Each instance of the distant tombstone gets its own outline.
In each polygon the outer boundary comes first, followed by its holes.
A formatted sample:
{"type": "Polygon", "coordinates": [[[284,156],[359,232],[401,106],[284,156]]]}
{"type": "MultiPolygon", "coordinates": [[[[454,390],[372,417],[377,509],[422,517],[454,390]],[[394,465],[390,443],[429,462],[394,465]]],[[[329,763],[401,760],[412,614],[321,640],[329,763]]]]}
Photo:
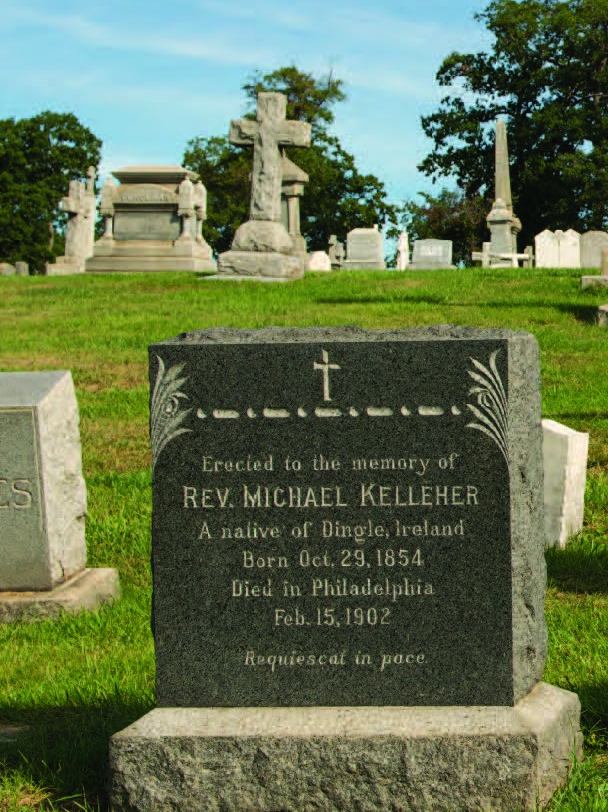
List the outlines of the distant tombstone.
{"type": "Polygon", "coordinates": [[[86,260],[93,255],[93,251],[96,205],[94,182],[96,173],[94,167],[88,167],[86,184],[77,180],[70,181],[68,196],[63,198],[60,203],[60,207],[68,216],[65,235],[65,254],[56,258],[54,263],[46,263],[46,275],[68,275],[84,273],[86,260]]]}
{"type": "Polygon", "coordinates": [[[309,176],[287,157],[284,150],[282,151],[281,219],[284,226],[292,239],[296,253],[306,255],[307,251],[306,241],[300,230],[300,198],[304,193],[304,186],[309,180],[309,176]]]}
{"type": "Polygon", "coordinates": [[[0,379],[0,622],[51,616],[63,609],[70,611],[94,607],[103,601],[110,601],[119,594],[117,572],[112,569],[86,569],[85,523],[86,507],[86,487],[82,475],[78,409],[70,371],[25,373],[1,373],[0,379]]]}
{"type": "Polygon", "coordinates": [[[16,267],[8,263],[0,263],[0,276],[11,276],[15,275],[16,271],[16,267]]]}
{"type": "Polygon", "coordinates": [[[535,246],[536,268],[576,268],[581,267],[581,251],[580,234],[571,228],[566,231],[558,230],[554,232],[547,229],[535,236],[535,246]]]}
{"type": "Polygon", "coordinates": [[[536,268],[555,268],[559,267],[559,246],[557,234],[548,229],[546,229],[535,236],[535,246],[536,268]]]}
{"type": "Polygon", "coordinates": [[[412,262],[410,266],[411,270],[431,270],[436,269],[455,268],[452,264],[452,240],[426,239],[424,240],[416,240],[413,245],[412,262]]]}
{"type": "Polygon", "coordinates": [[[344,261],[344,245],[338,240],[336,235],[330,235],[329,242],[328,256],[329,256],[332,269],[336,270],[342,268],[344,261]]]}
{"type": "Polygon", "coordinates": [[[603,248],[608,248],[608,233],[601,231],[588,231],[580,237],[581,255],[581,268],[601,268],[601,252],[603,248]]]}
{"type": "Polygon", "coordinates": [[[565,268],[581,268],[581,235],[573,229],[569,229],[565,231],[556,231],[559,237],[560,267],[565,268]]]}
{"type": "Polygon", "coordinates": [[[533,268],[535,265],[535,261],[534,246],[529,245],[524,248],[524,254],[527,258],[523,259],[522,267],[527,268],[533,268]]]}
{"type": "Polygon", "coordinates": [[[15,264],[15,274],[18,276],[29,276],[29,268],[28,263],[21,261],[17,261],[15,264]]]}
{"type": "Polygon", "coordinates": [[[332,266],[329,255],[323,251],[316,251],[311,254],[308,263],[308,270],[313,271],[332,271],[332,266]]]}
{"type": "Polygon", "coordinates": [[[553,420],[544,419],[542,423],[543,429],[544,487],[545,536],[547,545],[565,547],[569,536],[582,530],[583,520],[589,435],[572,429],[553,420]]]}
{"type": "MultiPolygon", "coordinates": [[[[273,281],[289,281],[303,277],[306,263],[301,241],[294,241],[281,221],[281,197],[283,162],[283,147],[306,147],[310,145],[311,126],[308,122],[286,119],[287,96],[276,92],[259,92],[257,98],[256,120],[238,119],[231,122],[229,140],[231,144],[253,147],[253,162],[251,180],[250,219],[237,228],[230,250],[220,254],[218,261],[218,275],[214,278],[273,281]]],[[[299,230],[294,201],[292,205],[293,228],[299,230]]],[[[289,193],[289,197],[298,199],[297,180],[289,193]]],[[[296,177],[302,177],[294,171],[296,177]]]]}
{"type": "Polygon", "coordinates": [[[343,263],[343,267],[348,270],[382,270],[386,268],[383,256],[383,237],[377,225],[373,228],[357,228],[347,233],[346,259],[343,263]]]}
{"type": "Polygon", "coordinates": [[[202,225],[206,215],[206,191],[197,174],[181,166],[129,166],[112,172],[121,185],[117,186],[109,178],[102,188],[100,212],[105,221],[105,233],[94,245],[93,255],[86,263],[86,272],[132,272],[199,271],[214,270],[216,266],[211,249],[202,236],[202,225]]]}
{"type": "Polygon", "coordinates": [[[396,270],[405,270],[409,263],[409,242],[407,233],[401,232],[398,239],[397,248],[396,270]]]}

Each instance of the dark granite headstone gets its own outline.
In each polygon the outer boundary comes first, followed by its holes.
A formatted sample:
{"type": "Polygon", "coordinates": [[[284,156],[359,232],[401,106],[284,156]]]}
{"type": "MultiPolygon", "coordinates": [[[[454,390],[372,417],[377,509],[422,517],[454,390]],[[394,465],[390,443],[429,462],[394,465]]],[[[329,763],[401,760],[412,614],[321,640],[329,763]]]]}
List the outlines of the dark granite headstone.
{"type": "Polygon", "coordinates": [[[232,706],[515,705],[540,679],[545,658],[542,457],[538,351],[534,337],[524,332],[437,327],[411,330],[367,331],[356,328],[232,330],[222,328],[185,334],[150,347],[151,429],[153,460],[153,610],[159,706],[232,706]]]}

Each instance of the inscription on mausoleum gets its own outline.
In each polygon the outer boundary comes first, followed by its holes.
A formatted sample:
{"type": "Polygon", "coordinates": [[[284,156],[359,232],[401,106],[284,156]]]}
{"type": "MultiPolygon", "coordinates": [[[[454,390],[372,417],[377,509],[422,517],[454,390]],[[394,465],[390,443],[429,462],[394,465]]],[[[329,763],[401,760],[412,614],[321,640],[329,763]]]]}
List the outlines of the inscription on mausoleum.
{"type": "Polygon", "coordinates": [[[153,518],[154,618],[157,658],[157,692],[159,705],[344,705],[507,704],[511,701],[512,653],[510,520],[507,414],[508,341],[336,341],[257,344],[181,342],[177,339],[150,347],[153,518]]]}

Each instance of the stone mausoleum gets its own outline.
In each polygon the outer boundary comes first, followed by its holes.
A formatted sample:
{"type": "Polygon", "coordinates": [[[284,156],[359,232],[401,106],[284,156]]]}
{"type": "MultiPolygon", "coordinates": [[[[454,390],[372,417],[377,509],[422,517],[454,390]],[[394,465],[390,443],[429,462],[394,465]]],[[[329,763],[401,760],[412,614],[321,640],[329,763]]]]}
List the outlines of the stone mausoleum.
{"type": "Polygon", "coordinates": [[[86,261],[86,272],[128,272],[199,271],[216,270],[211,249],[202,236],[202,224],[206,216],[206,190],[196,173],[180,166],[132,166],[116,170],[111,174],[121,183],[118,187],[110,177],[103,186],[100,211],[105,220],[105,233],[94,245],[93,256],[86,261]]]}

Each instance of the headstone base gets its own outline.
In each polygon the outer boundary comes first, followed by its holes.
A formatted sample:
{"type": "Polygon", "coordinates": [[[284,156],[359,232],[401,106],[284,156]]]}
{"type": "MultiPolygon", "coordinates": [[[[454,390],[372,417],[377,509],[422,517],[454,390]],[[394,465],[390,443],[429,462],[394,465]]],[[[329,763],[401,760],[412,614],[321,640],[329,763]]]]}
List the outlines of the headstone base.
{"type": "Polygon", "coordinates": [[[94,256],[86,260],[86,272],[102,273],[107,272],[168,272],[175,271],[196,272],[216,270],[216,263],[211,257],[211,250],[207,244],[203,245],[193,240],[178,241],[148,240],[134,240],[126,241],[101,239],[96,243],[94,256]]]}
{"type": "Polygon", "coordinates": [[[344,260],[341,266],[343,270],[386,270],[386,265],[384,262],[355,260],[344,260]]]}
{"type": "Polygon", "coordinates": [[[85,273],[85,259],[81,258],[64,256],[58,256],[54,263],[47,263],[45,267],[45,275],[50,276],[57,276],[81,274],[85,273]]]}
{"type": "Polygon", "coordinates": [[[103,603],[112,603],[120,597],[121,593],[117,569],[112,568],[88,568],[49,591],[0,592],[0,623],[12,623],[18,621],[31,621],[56,618],[63,612],[75,613],[84,610],[95,610],[103,603]]]}
{"type": "Polygon", "coordinates": [[[581,757],[582,739],[579,729],[580,705],[577,695],[541,682],[514,707],[461,707],[157,708],[112,737],[110,744],[111,807],[114,812],[160,812],[169,808],[187,812],[214,809],[265,812],[284,810],[326,812],[341,810],[423,812],[436,808],[462,812],[476,809],[526,812],[546,804],[555,790],[565,783],[572,756],[581,757]]]}
{"type": "Polygon", "coordinates": [[[206,279],[213,279],[226,278],[230,280],[235,279],[247,279],[255,281],[290,281],[304,277],[305,259],[302,255],[293,255],[272,252],[256,251],[240,251],[232,249],[219,255],[218,268],[218,275],[206,279]]]}
{"type": "Polygon", "coordinates": [[[581,276],[581,287],[584,288],[596,285],[597,286],[608,286],[608,275],[604,276],[605,275],[589,276],[581,276]]]}
{"type": "Polygon", "coordinates": [[[435,264],[420,262],[413,262],[408,266],[407,270],[443,270],[447,269],[452,270],[456,270],[456,266],[451,264],[435,264]]]}

